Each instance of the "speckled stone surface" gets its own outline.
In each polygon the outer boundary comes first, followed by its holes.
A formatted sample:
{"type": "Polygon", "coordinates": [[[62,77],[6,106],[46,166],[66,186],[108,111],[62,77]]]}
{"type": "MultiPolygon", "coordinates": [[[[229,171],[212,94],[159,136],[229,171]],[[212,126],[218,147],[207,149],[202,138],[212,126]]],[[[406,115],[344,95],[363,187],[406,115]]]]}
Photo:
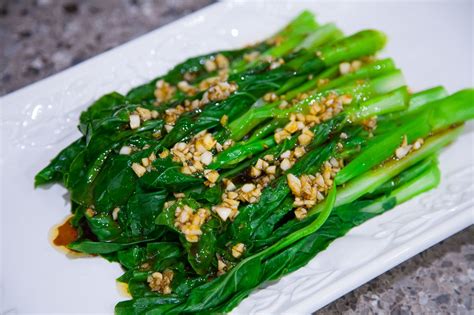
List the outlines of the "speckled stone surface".
{"type": "Polygon", "coordinates": [[[159,27],[216,1],[213,0],[169,0],[151,1],[129,0],[97,0],[93,1],[49,0],[0,0],[0,96],[51,75],[62,70],[159,27]]]}
{"type": "MultiPolygon", "coordinates": [[[[0,96],[62,70],[205,6],[214,0],[174,0],[152,1],[128,0],[98,0],[94,1],[66,0],[0,0],[0,96]]],[[[418,255],[339,299],[317,312],[319,314],[444,314],[474,314],[474,228],[471,227],[418,255]]]]}
{"type": "Polygon", "coordinates": [[[318,315],[341,314],[468,314],[474,314],[474,227],[471,227],[457,234],[421,253],[339,299],[317,312],[318,315]]]}

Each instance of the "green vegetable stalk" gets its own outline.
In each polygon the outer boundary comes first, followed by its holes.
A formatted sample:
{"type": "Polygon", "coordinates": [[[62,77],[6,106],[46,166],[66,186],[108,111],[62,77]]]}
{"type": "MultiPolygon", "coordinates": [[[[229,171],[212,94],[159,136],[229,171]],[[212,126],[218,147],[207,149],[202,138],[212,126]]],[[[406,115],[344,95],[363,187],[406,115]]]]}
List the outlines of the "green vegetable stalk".
{"type": "Polygon", "coordinates": [[[82,136],[60,152],[35,178],[35,187],[57,182],[69,190],[72,217],[69,222],[77,237],[65,246],[74,251],[100,256],[121,266],[125,272],[117,280],[127,285],[132,299],[116,304],[116,314],[209,314],[230,312],[256,288],[299,269],[351,229],[437,186],[440,181],[437,154],[460,135],[464,122],[474,118],[474,89],[468,88],[450,95],[440,86],[413,94],[392,58],[377,59],[376,55],[386,44],[386,36],[377,30],[365,30],[346,37],[334,23],[319,25],[311,12],[304,11],[285,27],[267,39],[246,48],[213,52],[188,59],[157,78],[122,95],[115,92],[102,96],[81,113],[78,127],[82,136]]]}

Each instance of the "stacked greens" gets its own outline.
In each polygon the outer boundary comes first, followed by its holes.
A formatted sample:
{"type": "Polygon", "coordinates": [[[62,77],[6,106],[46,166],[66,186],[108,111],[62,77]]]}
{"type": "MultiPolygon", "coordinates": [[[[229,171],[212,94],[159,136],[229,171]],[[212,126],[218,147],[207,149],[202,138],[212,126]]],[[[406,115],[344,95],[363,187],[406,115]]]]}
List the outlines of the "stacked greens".
{"type": "Polygon", "coordinates": [[[100,98],[81,114],[79,128],[83,136],[63,150],[35,178],[35,186],[56,182],[63,184],[70,192],[73,213],[69,222],[78,235],[66,246],[71,250],[103,257],[121,264],[126,273],[117,280],[126,283],[133,299],[116,305],[117,314],[218,313],[230,311],[253,290],[264,282],[277,279],[305,265],[317,254],[352,228],[437,185],[440,179],[436,155],[460,134],[463,122],[474,117],[474,90],[468,89],[449,95],[443,87],[437,87],[413,94],[407,88],[402,74],[391,59],[378,59],[373,56],[385,46],[385,35],[370,29],[346,37],[334,24],[319,25],[310,12],[303,12],[275,35],[259,43],[242,49],[216,52],[186,60],[162,76],[132,90],[126,95],[111,93],[100,98]]]}

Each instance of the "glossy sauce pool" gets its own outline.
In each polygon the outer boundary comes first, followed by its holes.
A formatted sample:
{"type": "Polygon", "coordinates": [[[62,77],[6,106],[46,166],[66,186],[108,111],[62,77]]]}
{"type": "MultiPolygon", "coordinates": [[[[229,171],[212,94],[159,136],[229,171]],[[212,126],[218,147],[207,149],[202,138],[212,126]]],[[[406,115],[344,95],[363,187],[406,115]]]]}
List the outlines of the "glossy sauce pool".
{"type": "Polygon", "coordinates": [[[92,256],[72,250],[68,248],[67,249],[67,245],[76,240],[78,236],[77,230],[73,227],[71,223],[72,215],[69,215],[60,223],[52,227],[50,231],[49,239],[54,248],[55,248],[62,253],[67,255],[69,257],[81,257],[92,256]]]}
{"type": "MultiPolygon", "coordinates": [[[[71,258],[88,257],[95,256],[83,253],[82,253],[69,249],[67,245],[76,240],[78,236],[77,230],[73,227],[71,223],[72,215],[69,215],[60,223],[52,227],[50,231],[50,235],[49,239],[54,248],[67,256],[71,258]]],[[[128,288],[128,283],[117,282],[117,289],[120,295],[127,298],[131,298],[128,288]]]]}

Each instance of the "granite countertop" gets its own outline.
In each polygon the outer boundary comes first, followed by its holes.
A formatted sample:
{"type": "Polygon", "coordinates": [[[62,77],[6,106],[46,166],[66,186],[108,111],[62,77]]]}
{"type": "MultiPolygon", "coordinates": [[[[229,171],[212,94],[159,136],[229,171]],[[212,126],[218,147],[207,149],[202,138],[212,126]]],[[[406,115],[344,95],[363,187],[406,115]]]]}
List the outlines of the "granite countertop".
{"type": "MultiPolygon", "coordinates": [[[[214,0],[174,0],[152,1],[128,0],[104,0],[98,1],[62,0],[0,0],[0,96],[8,93],[73,65],[210,4],[214,0]]],[[[332,314],[336,313],[353,314],[392,313],[396,314],[425,313],[432,314],[437,313],[472,314],[474,307],[474,228],[470,227],[420,254],[321,309],[317,314],[332,314]]]]}

